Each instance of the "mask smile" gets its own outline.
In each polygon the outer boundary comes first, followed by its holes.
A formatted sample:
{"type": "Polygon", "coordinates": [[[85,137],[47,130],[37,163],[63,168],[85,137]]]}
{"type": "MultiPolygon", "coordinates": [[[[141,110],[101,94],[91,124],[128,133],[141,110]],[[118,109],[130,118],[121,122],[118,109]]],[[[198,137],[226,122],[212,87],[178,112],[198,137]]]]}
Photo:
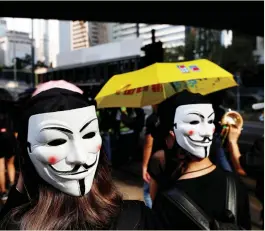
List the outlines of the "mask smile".
{"type": "Polygon", "coordinates": [[[192,142],[204,144],[208,144],[212,142],[212,141],[213,140],[208,137],[204,137],[203,140],[196,140],[192,139],[189,135],[188,137],[192,142]]]}
{"type": "Polygon", "coordinates": [[[57,170],[51,165],[48,166],[55,172],[60,175],[75,175],[80,174],[86,172],[91,168],[97,163],[98,155],[97,155],[95,160],[92,164],[88,165],[87,164],[77,165],[71,170],[69,171],[61,171],[57,170]],[[80,171],[78,172],[81,166],[82,167],[86,170],[80,171]]]}

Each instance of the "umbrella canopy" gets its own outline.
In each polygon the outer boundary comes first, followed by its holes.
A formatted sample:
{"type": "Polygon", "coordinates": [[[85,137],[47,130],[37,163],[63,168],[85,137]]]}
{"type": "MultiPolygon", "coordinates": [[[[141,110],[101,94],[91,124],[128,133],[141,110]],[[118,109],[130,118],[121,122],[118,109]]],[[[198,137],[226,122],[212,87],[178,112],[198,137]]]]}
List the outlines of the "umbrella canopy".
{"type": "Polygon", "coordinates": [[[195,93],[199,93],[204,95],[227,88],[237,86],[232,74],[223,69],[217,65],[205,59],[186,62],[174,63],[157,63],[136,71],[113,76],[104,86],[95,98],[99,108],[108,107],[118,107],[122,106],[131,107],[140,107],[157,104],[176,93],[186,90],[195,93]]]}

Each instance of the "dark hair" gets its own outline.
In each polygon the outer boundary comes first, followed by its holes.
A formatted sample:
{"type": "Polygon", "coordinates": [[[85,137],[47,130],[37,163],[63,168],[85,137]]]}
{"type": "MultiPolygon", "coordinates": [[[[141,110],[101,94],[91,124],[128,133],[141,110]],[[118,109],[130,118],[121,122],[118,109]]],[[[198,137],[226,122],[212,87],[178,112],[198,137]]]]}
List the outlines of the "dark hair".
{"type": "Polygon", "coordinates": [[[29,199],[29,203],[23,205],[11,211],[6,217],[3,222],[3,228],[5,224],[11,222],[19,225],[20,229],[27,230],[35,229],[36,230],[61,230],[74,229],[78,230],[97,229],[107,229],[111,227],[114,219],[118,216],[122,202],[122,197],[114,186],[104,150],[104,148],[101,150],[98,165],[90,192],[82,197],[76,197],[70,196],[56,189],[44,181],[38,174],[29,157],[27,150],[27,133],[29,117],[33,114],[63,110],[67,110],[84,106],[90,104],[78,93],[74,93],[63,89],[57,90],[52,89],[33,97],[28,104],[22,122],[22,126],[19,136],[21,147],[20,164],[26,192],[29,199]],[[44,103],[49,101],[47,105],[44,103]]]}

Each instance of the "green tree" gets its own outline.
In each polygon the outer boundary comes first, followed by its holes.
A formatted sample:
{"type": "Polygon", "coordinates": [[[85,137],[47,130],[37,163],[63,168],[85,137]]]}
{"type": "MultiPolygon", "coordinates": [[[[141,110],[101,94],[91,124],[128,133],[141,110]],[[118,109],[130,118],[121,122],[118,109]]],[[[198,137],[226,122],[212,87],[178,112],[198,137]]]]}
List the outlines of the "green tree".
{"type": "Polygon", "coordinates": [[[39,60],[38,60],[35,66],[36,68],[39,67],[48,67],[45,63],[39,60]]]}

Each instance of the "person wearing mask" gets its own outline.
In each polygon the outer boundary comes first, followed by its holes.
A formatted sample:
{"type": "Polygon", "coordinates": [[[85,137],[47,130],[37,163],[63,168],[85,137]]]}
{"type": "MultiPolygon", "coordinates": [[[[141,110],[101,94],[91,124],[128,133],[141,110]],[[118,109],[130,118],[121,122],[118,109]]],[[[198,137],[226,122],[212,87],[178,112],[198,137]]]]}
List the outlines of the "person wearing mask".
{"type": "Polygon", "coordinates": [[[201,229],[203,220],[196,220],[198,216],[187,214],[190,206],[185,207],[181,207],[175,201],[178,199],[183,201],[183,195],[188,196],[190,204],[198,208],[211,220],[206,225],[208,229],[221,229],[219,225],[227,223],[237,229],[242,226],[245,229],[250,229],[251,225],[249,211],[249,203],[247,191],[237,176],[230,172],[225,171],[213,164],[209,158],[209,153],[215,129],[214,122],[215,116],[213,108],[208,98],[199,94],[194,94],[187,91],[183,91],[177,95],[172,96],[160,104],[158,111],[160,121],[159,130],[160,137],[166,141],[167,149],[162,152],[158,152],[153,155],[150,161],[148,171],[151,177],[150,189],[153,202],[153,209],[159,217],[163,224],[164,229],[179,230],[192,230],[201,229]],[[231,186],[229,182],[233,182],[234,194],[232,199],[226,190],[231,186]],[[234,207],[230,210],[228,209],[227,205],[234,207]],[[234,202],[227,204],[230,199],[234,202]]]}
{"type": "Polygon", "coordinates": [[[1,229],[44,230],[61,230],[132,229],[161,229],[152,211],[139,201],[127,201],[122,199],[113,182],[104,151],[101,146],[102,144],[96,111],[95,103],[87,100],[82,94],[80,89],[71,84],[64,81],[54,81],[42,85],[38,88],[23,110],[18,138],[21,146],[20,167],[21,173],[16,187],[12,187],[7,201],[0,214],[1,220],[1,229]]]}

